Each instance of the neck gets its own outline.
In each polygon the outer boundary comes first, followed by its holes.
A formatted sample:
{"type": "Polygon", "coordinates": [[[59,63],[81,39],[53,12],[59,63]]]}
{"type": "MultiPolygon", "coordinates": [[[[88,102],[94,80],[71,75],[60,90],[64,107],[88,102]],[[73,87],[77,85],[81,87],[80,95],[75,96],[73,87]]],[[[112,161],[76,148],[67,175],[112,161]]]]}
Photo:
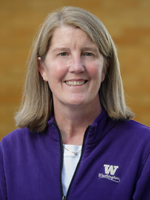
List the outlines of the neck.
{"type": "Polygon", "coordinates": [[[102,110],[101,103],[100,105],[99,98],[97,103],[93,102],[93,105],[83,106],[71,107],[67,106],[63,106],[55,105],[55,101],[54,104],[54,111],[55,115],[54,116],[57,124],[61,132],[63,145],[64,144],[69,144],[78,145],[82,145],[85,131],[89,125],[91,125],[101,112],[102,110]]]}

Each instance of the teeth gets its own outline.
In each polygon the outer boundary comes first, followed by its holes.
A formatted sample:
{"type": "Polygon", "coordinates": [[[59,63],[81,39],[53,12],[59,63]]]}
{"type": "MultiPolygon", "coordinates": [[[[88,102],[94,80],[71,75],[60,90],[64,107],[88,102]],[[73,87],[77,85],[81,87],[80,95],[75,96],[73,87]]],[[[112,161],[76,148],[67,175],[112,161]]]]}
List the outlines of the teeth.
{"type": "Polygon", "coordinates": [[[82,85],[86,82],[84,81],[66,81],[66,84],[71,86],[82,85]]]}

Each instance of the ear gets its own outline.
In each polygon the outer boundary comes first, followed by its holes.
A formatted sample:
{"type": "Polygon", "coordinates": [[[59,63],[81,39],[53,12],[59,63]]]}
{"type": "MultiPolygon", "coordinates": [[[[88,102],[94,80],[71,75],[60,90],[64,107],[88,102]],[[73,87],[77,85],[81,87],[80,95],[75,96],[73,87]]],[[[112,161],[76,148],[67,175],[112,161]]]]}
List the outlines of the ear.
{"type": "Polygon", "coordinates": [[[105,79],[105,77],[107,70],[107,65],[106,66],[105,62],[102,70],[101,81],[102,83],[105,79]]]}
{"type": "Polygon", "coordinates": [[[41,75],[43,79],[43,80],[47,82],[48,81],[47,76],[46,70],[44,64],[43,62],[42,64],[41,57],[37,57],[38,66],[38,70],[41,75]]]}
{"type": "MultiPolygon", "coordinates": [[[[106,71],[107,70],[103,69],[102,73],[101,82],[103,82],[105,78],[106,72],[106,71]]],[[[107,67],[103,67],[105,68],[107,67]]]]}
{"type": "Polygon", "coordinates": [[[111,62],[110,58],[106,58],[108,59],[104,61],[104,64],[102,74],[102,83],[105,79],[105,77],[108,69],[111,63],[111,62]]]}

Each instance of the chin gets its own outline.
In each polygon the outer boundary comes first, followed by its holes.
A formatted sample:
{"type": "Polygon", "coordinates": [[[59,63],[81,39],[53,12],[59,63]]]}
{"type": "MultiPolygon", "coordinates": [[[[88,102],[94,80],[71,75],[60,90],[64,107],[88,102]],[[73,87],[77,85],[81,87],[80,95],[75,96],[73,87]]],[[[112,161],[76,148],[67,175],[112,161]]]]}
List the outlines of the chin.
{"type": "Polygon", "coordinates": [[[74,101],[72,101],[67,104],[68,106],[77,107],[85,106],[86,104],[86,102],[85,101],[81,101],[77,100],[79,101],[76,100],[74,101]]]}

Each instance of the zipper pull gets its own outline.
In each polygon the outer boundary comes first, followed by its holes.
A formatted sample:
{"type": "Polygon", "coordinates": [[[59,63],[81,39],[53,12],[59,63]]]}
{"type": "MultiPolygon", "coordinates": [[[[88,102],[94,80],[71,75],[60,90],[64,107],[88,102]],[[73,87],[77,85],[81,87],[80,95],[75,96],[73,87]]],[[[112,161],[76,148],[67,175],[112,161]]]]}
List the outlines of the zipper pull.
{"type": "Polygon", "coordinates": [[[62,200],[66,200],[66,196],[64,196],[63,195],[62,200]]]}

